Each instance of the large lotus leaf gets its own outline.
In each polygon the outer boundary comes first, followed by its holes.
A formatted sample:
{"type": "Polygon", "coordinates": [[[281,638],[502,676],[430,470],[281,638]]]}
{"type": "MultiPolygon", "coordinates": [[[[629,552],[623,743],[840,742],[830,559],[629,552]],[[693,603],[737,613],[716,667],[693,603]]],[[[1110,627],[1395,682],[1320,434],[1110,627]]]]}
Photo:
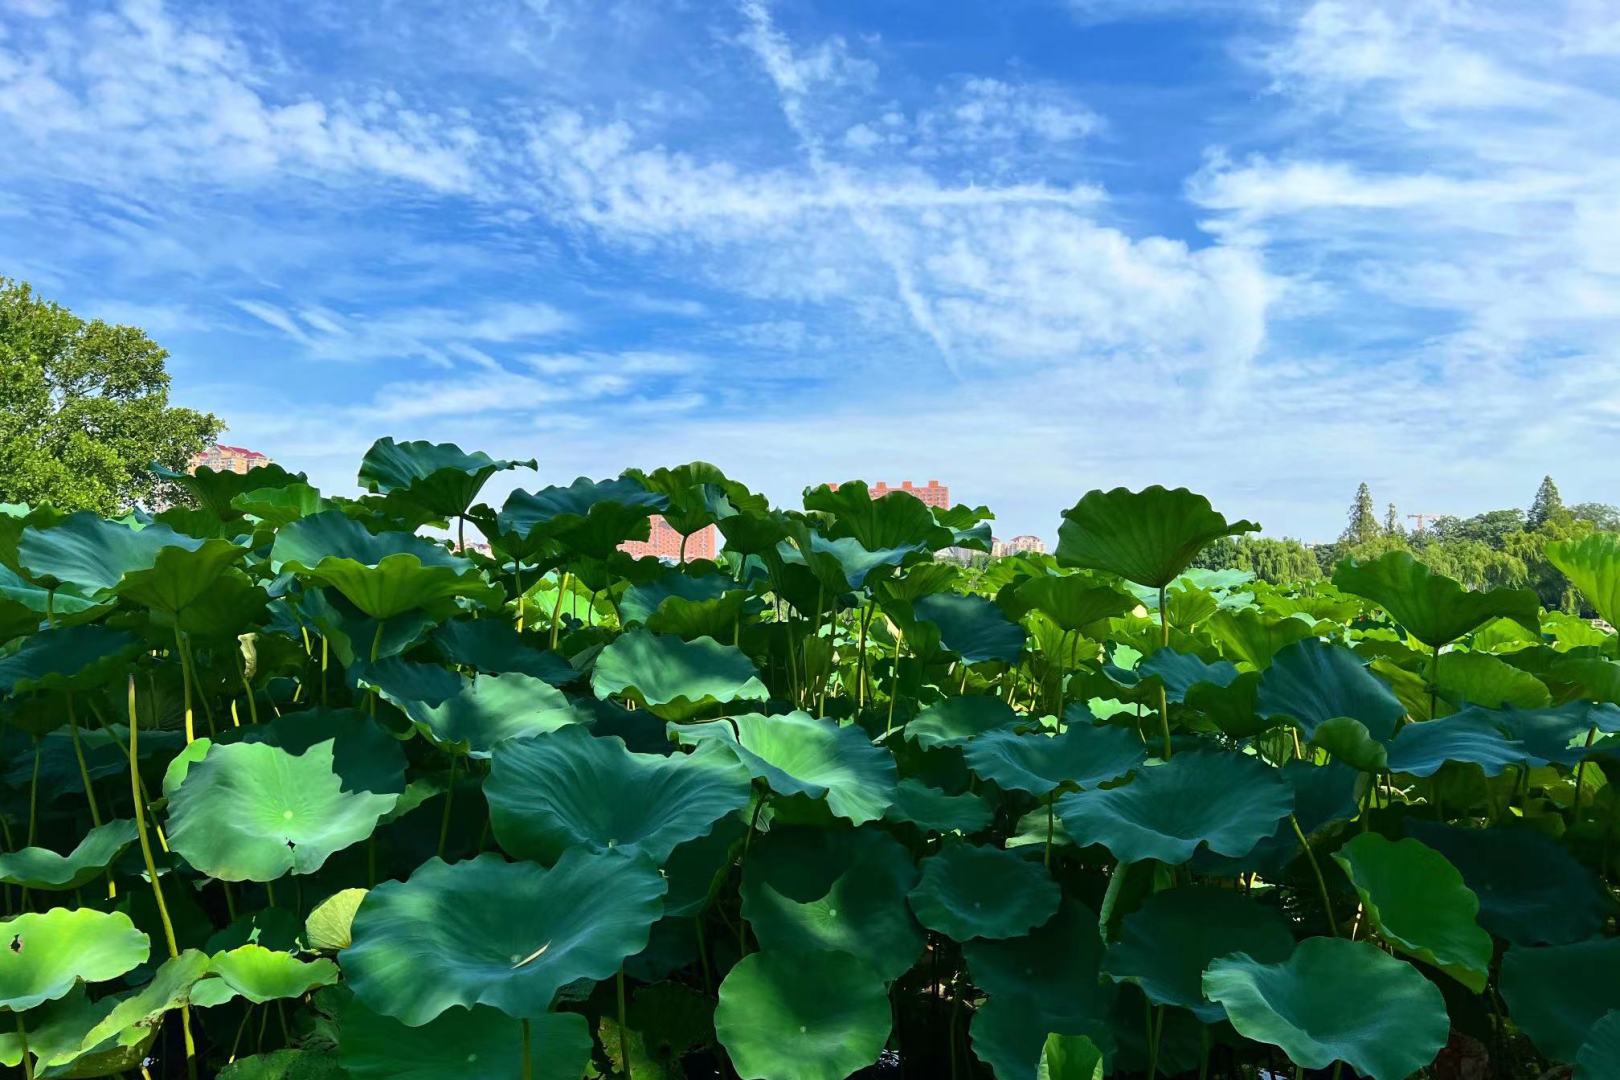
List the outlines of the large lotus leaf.
{"type": "Polygon", "coordinates": [[[503,620],[486,619],[452,619],[433,630],[432,641],[442,657],[450,663],[464,665],[480,672],[494,674],[517,672],[539,678],[556,686],[564,686],[581,677],[584,673],[572,667],[564,657],[529,644],[520,634],[503,620]]]}
{"type": "MultiPolygon", "coordinates": [[[[80,983],[64,996],[29,1011],[26,1020],[27,1041],[36,1076],[64,1075],[79,1070],[62,1068],[80,1061],[86,1042],[85,1034],[117,1003],[111,996],[92,1002],[84,984],[80,983]]],[[[0,1065],[16,1070],[23,1062],[22,1040],[7,1019],[6,1030],[0,1032],[0,1065]]],[[[152,1031],[130,1032],[125,1043],[149,1040],[152,1031]]],[[[82,1075],[106,1075],[101,1070],[82,1075]]],[[[11,1075],[23,1075],[20,1069],[11,1075]]]]}
{"type": "MultiPolygon", "coordinates": [[[[222,539],[206,539],[195,549],[170,545],[158,551],[151,566],[126,571],[114,592],[126,600],[143,605],[172,618],[208,597],[244,554],[246,549],[222,539]]],[[[144,532],[162,526],[149,526],[144,532]]]]}
{"type": "Polygon", "coordinates": [[[1388,752],[1385,745],[1373,739],[1365,726],[1359,721],[1349,717],[1337,717],[1317,725],[1309,741],[1310,746],[1327,751],[1336,760],[1363,772],[1382,773],[1387,767],[1388,752]]]}
{"type": "Polygon", "coordinates": [[[1215,752],[1180,753],[1160,766],[1139,770],[1131,782],[1112,788],[1091,788],[1063,795],[1055,804],[1069,836],[1078,844],[1102,843],[1122,863],[1152,858],[1175,866],[1190,859],[1202,844],[1217,854],[1242,857],[1276,829],[1278,821],[1293,812],[1293,789],[1277,770],[1245,755],[1215,752]]]}
{"type": "Polygon", "coordinates": [[[708,834],[680,845],[672,852],[662,869],[670,888],[664,902],[665,918],[695,915],[705,907],[714,893],[721,871],[729,871],[733,849],[742,842],[748,830],[743,814],[739,813],[720,820],[708,834]]]}
{"type": "Polygon", "coordinates": [[[270,554],[271,567],[278,572],[295,571],[336,589],[370,618],[383,620],[453,597],[465,597],[493,604],[500,594],[483,580],[473,563],[450,553],[444,547],[410,533],[395,531],[375,534],[342,512],[334,509],[295,521],[278,532],[270,554]]]}
{"type": "Polygon", "coordinates": [[[217,1080],[346,1080],[344,1073],[335,1056],[327,1052],[284,1048],[266,1053],[239,1058],[224,1067],[218,1074],[217,1080]]]}
{"type": "Polygon", "coordinates": [[[961,942],[974,938],[1008,938],[1022,935],[1050,919],[1059,906],[1062,891],[1046,866],[1003,849],[985,846],[953,845],[921,861],[921,879],[908,895],[912,909],[924,926],[961,942]]]}
{"type": "Polygon", "coordinates": [[[499,531],[532,541],[541,536],[563,544],[584,554],[605,558],[621,541],[648,537],[648,516],[667,507],[670,499],[663,493],[652,491],[634,477],[627,475],[611,480],[597,482],[581,476],[568,486],[551,486],[534,493],[519,490],[511,492],[497,518],[499,531]]]}
{"type": "Polygon", "coordinates": [[[65,856],[42,847],[29,847],[0,855],[0,882],[33,890],[56,891],[76,889],[95,879],[136,839],[136,826],[134,820],[121,820],[106,823],[90,830],[81,838],[72,852],[65,856]]]}
{"type": "Polygon", "coordinates": [[[1413,637],[1434,648],[1447,644],[1493,619],[1500,617],[1512,619],[1539,637],[1540,602],[1532,589],[1495,589],[1483,592],[1470,591],[1455,580],[1436,573],[1405,551],[1391,551],[1371,561],[1344,560],[1335,571],[1332,581],[1335,587],[1377,603],[1413,637]]]}
{"type": "Polygon", "coordinates": [[[909,969],[922,949],[925,938],[907,908],[906,897],[919,876],[908,852],[895,840],[879,831],[777,826],[747,853],[741,886],[742,912],[764,951],[842,951],[865,958],[889,982],[909,969]]]}
{"type": "Polygon", "coordinates": [[[784,540],[777,546],[777,555],[784,564],[800,564],[808,567],[817,581],[829,589],[841,591],[866,587],[879,571],[900,566],[911,556],[922,550],[918,545],[869,550],[852,537],[829,539],[811,531],[803,542],[807,545],[802,548],[784,540]]]}
{"type": "Polygon", "coordinates": [[[1475,705],[1490,708],[1509,706],[1528,709],[1542,708],[1550,704],[1550,694],[1546,686],[1535,676],[1489,654],[1477,652],[1455,652],[1445,654],[1438,668],[1437,687],[1440,696],[1459,705],[1475,705]]]}
{"type": "Polygon", "coordinates": [[[87,510],[72,514],[47,527],[31,525],[24,529],[17,544],[18,567],[35,580],[48,585],[66,584],[78,587],[89,598],[113,595],[127,576],[155,569],[160,553],[171,548],[183,553],[195,552],[208,545],[217,550],[230,549],[233,559],[241,550],[221,541],[209,542],[179,533],[164,525],[154,524],[139,528],[107,519],[87,510]]]}
{"type": "Polygon", "coordinates": [[[373,444],[361,462],[358,481],[368,491],[397,496],[419,505],[437,515],[447,517],[462,514],[472,503],[487,480],[497,472],[519,467],[538,468],[535,459],[512,461],[495,459],[480,451],[467,453],[455,444],[435,444],[424,441],[395,442],[391,437],[384,437],[373,444]]]}
{"type": "Polygon", "coordinates": [[[501,740],[541,734],[590,721],[590,715],[570,701],[563,692],[540,678],[517,671],[502,674],[460,678],[460,691],[435,706],[420,700],[405,700],[398,702],[420,730],[440,746],[485,759],[501,740]]]}
{"type": "MultiPolygon", "coordinates": [[[[4,562],[0,562],[0,641],[19,635],[36,631],[52,617],[60,624],[65,620],[70,622],[94,616],[100,604],[62,588],[50,589],[25,579],[4,562]]],[[[0,513],[0,521],[6,517],[0,513]]]]}
{"type": "Polygon", "coordinates": [[[1271,666],[1261,674],[1256,706],[1264,716],[1287,716],[1296,720],[1308,738],[1319,724],[1336,717],[1350,717],[1361,722],[1375,740],[1389,740],[1405,710],[1389,687],[1368,671],[1359,657],[1348,649],[1309,637],[1278,651],[1271,666]]]}
{"type": "Polygon", "coordinates": [[[177,472],[154,463],[150,471],[189,491],[203,509],[211,510],[222,518],[230,516],[233,499],[244,492],[283,487],[307,482],[307,476],[302,473],[290,473],[283,467],[273,462],[251,468],[242,474],[229,469],[215,470],[207,466],[200,467],[193,472],[177,472]]]}
{"type": "Polygon", "coordinates": [[[0,695],[18,694],[37,689],[59,690],[102,683],[123,674],[130,656],[139,646],[137,639],[127,632],[95,623],[43,630],[24,639],[17,649],[0,657],[0,695]]]}
{"type": "Polygon", "coordinates": [[[1409,964],[1391,957],[1370,943],[1318,937],[1303,941],[1285,961],[1267,964],[1241,952],[1213,961],[1203,979],[1204,994],[1223,1005],[1232,1024],[1243,1036],[1280,1047],[1292,1062],[1313,1069],[1322,1069],[1342,1060],[1374,1080],[1402,1080],[1431,1063],[1448,1040],[1450,1023],[1441,991],[1409,964]]]}
{"type": "Polygon", "coordinates": [[[503,742],[495,747],[484,791],[496,840],[513,856],[551,864],[566,850],[619,851],[662,865],[678,844],[706,835],[719,820],[746,806],[750,795],[750,775],[732,754],[718,747],[701,747],[696,753],[665,755],[631,753],[619,737],[595,737],[579,726],[568,726],[548,734],[503,742]]]}
{"type": "Polygon", "coordinates": [[[878,1059],[891,1030],[891,1010],[883,977],[859,957],[830,951],[788,952],[766,950],[746,956],[733,967],[720,986],[715,1017],[716,1034],[740,1076],[748,1080],[841,1080],[878,1059]]]}
{"type": "Polygon", "coordinates": [[[320,869],[330,855],[368,837],[399,796],[347,789],[334,760],[334,741],[326,741],[297,754],[263,742],[213,746],[202,761],[192,766],[169,800],[169,843],[188,863],[208,876],[227,881],[272,881],[289,872],[304,874],[320,869]]]}
{"type": "Polygon", "coordinates": [[[1231,523],[1213,509],[1206,498],[1181,488],[1171,490],[1155,485],[1136,493],[1123,488],[1090,491],[1072,508],[1064,513],[1056,555],[1059,563],[1112,572],[1135,583],[1156,588],[1166,586],[1185,570],[1203,547],[1216,539],[1258,530],[1259,525],[1243,520],[1231,523]]]}
{"type": "Polygon", "coordinates": [[[1612,1011],[1620,1008],[1620,938],[1596,938],[1571,944],[1541,948],[1512,947],[1507,950],[1501,964],[1500,991],[1513,1021],[1549,1059],[1573,1064],[1596,1024],[1612,1011]]]}
{"type": "Polygon", "coordinates": [[[247,944],[214,956],[209,963],[211,972],[244,998],[257,1004],[272,1000],[298,997],[316,988],[336,984],[339,974],[337,965],[328,959],[321,958],[306,962],[291,953],[269,949],[257,944],[247,944]]]}
{"type": "Polygon", "coordinates": [[[1037,1007],[1038,998],[1002,996],[988,1000],[975,1009],[969,1030],[973,1054],[990,1069],[996,1080],[1063,1080],[1077,1076],[1085,1080],[1100,1080],[1107,1075],[1107,1057],[1097,1046],[1113,1047],[1106,1017],[1053,1018],[1037,1007]],[[1048,1054],[1055,1044],[1069,1049],[1069,1057],[1055,1058],[1048,1054]],[[1094,1055],[1089,1072],[1085,1071],[1087,1046],[1094,1055]]]}
{"type": "Polygon", "coordinates": [[[232,497],[230,501],[231,508],[267,527],[277,529],[301,518],[336,508],[337,504],[323,497],[317,488],[305,483],[292,483],[282,487],[265,487],[242,492],[232,497]]]}
{"type": "Polygon", "coordinates": [[[456,671],[437,664],[409,661],[398,655],[384,657],[374,662],[359,658],[349,667],[349,673],[358,688],[374,691],[403,709],[413,703],[427,707],[436,707],[463,690],[464,680],[456,671]]]}
{"type": "MultiPolygon", "coordinates": [[[[1507,768],[1549,764],[1552,760],[1573,765],[1585,750],[1569,746],[1573,738],[1584,738],[1589,729],[1580,721],[1595,712],[1584,702],[1573,708],[1524,711],[1468,708],[1444,718],[1405,725],[1389,745],[1388,766],[1392,771],[1423,777],[1434,775],[1448,760],[1478,765],[1487,776],[1498,776],[1507,768]],[[1520,737],[1522,733],[1535,742],[1535,749],[1520,737]]],[[[1607,714],[1596,714],[1597,719],[1607,724],[1607,714]]]]}
{"type": "Polygon", "coordinates": [[[1018,715],[1001,698],[991,695],[971,694],[946,698],[925,708],[904,727],[905,737],[925,749],[947,746],[959,746],[980,735],[993,730],[1013,727],[1019,720],[1018,715]]]}
{"type": "Polygon", "coordinates": [[[1109,1011],[1113,986],[1098,977],[1103,945],[1098,933],[1098,915],[1077,901],[1068,899],[1050,921],[1023,937],[996,940],[976,939],[962,945],[972,982],[990,995],[992,1002],[1017,1003],[1022,1014],[1044,1027],[1034,1045],[1031,1061],[1037,1057],[1046,1032],[1080,1033],[1109,1011]]]}
{"type": "Polygon", "coordinates": [[[333,769],[341,779],[343,790],[397,795],[405,790],[405,756],[399,742],[372,717],[356,709],[327,709],[317,708],[295,713],[287,713],[259,725],[221,732],[218,742],[224,744],[235,742],[262,743],[277,747],[293,755],[301,755],[321,744],[331,745],[333,769]]]}
{"type": "Polygon", "coordinates": [[[493,1080],[577,1080],[586,1072],[593,1043],[586,1018],[576,1013],[547,1013],[530,1018],[530,1074],[523,1069],[523,1036],[521,1022],[491,1007],[453,1008],[421,1026],[411,1027],[369,1009],[353,998],[340,1009],[341,1036],[338,1053],[344,1072],[353,1080],[437,1080],[459,1076],[493,1080]]]}
{"type": "Polygon", "coordinates": [[[803,492],[804,509],[831,514],[835,519],[830,535],[851,537],[870,550],[921,545],[927,543],[938,527],[930,508],[919,499],[903,491],[890,492],[874,499],[863,481],[853,481],[836,486],[825,485],[803,492]]]}
{"type": "Polygon", "coordinates": [[[993,819],[993,810],[984,798],[974,793],[950,794],[914,778],[904,778],[899,781],[894,793],[894,801],[885,813],[885,820],[909,823],[928,832],[973,834],[987,827],[993,819]]]}
{"type": "Polygon", "coordinates": [[[1027,632],[1022,626],[1007,619],[993,602],[981,597],[951,593],[937,593],[922,597],[914,602],[913,609],[917,618],[938,625],[942,645],[970,664],[988,660],[1015,662],[1022,653],[1027,632]]]}
{"type": "MultiPolygon", "coordinates": [[[[1320,767],[1307,759],[1286,762],[1279,771],[1294,791],[1294,815],[1307,837],[1335,823],[1352,820],[1359,812],[1358,786],[1363,783],[1362,776],[1355,768],[1336,760],[1320,767]]],[[[1291,821],[1285,818],[1278,822],[1277,829],[1243,857],[1232,859],[1203,852],[1194,859],[1193,867],[1200,872],[1230,875],[1239,872],[1258,872],[1269,878],[1279,877],[1293,860],[1301,856],[1301,849],[1291,821]]]]}
{"type": "Polygon", "coordinates": [[[643,630],[633,630],[618,637],[598,654],[592,676],[592,687],[597,697],[625,696],[645,706],[664,719],[685,720],[712,706],[742,700],[763,700],[770,695],[752,662],[741,650],[704,636],[687,643],[677,637],[652,634],[643,630]]]}
{"type": "Polygon", "coordinates": [[[453,865],[433,857],[418,867],[406,882],[386,881],[371,890],[352,923],[354,943],[339,956],[347,982],[364,1005],[416,1028],[455,1006],[490,1005],[518,1019],[546,1014],[559,989],[579,979],[599,980],[615,974],[625,959],[645,948],[652,925],[660,915],[667,884],[650,861],[618,854],[591,854],[579,849],[566,852],[550,870],[529,862],[509,863],[491,852],[453,865]]]}
{"type": "Polygon", "coordinates": [[[1046,1039],[1035,1080],[1105,1080],[1105,1060],[1102,1052],[1091,1039],[1085,1036],[1053,1033],[1046,1039]]]}
{"type": "Polygon", "coordinates": [[[1135,672],[1141,679],[1156,678],[1163,684],[1168,701],[1180,703],[1186,699],[1187,692],[1194,686],[1202,684],[1225,687],[1231,684],[1239,675],[1238,669],[1228,661],[1206,662],[1199,657],[1170,648],[1161,648],[1139,662],[1135,672]]]}
{"type": "Polygon", "coordinates": [[[153,1023],[165,1013],[187,1003],[191,989],[208,971],[209,959],[203,952],[193,949],[187,949],[163,962],[153,974],[149,982],[138,989],[111,1002],[111,1009],[94,1024],[80,1033],[79,1052],[91,1050],[135,1025],[153,1023]]]}
{"type": "Polygon", "coordinates": [[[1143,763],[1146,754],[1141,740],[1127,729],[1071,723],[1060,733],[1049,736],[1041,734],[1020,735],[1005,729],[988,731],[968,742],[962,750],[967,765],[976,775],[1008,791],[1018,791],[1042,797],[1065,785],[1088,786],[1120,778],[1143,763]]]}
{"type": "Polygon", "coordinates": [[[1589,1030],[1587,1039],[1577,1056],[1572,1080],[1620,1080],[1620,1009],[1607,1014],[1589,1030]]]}
{"type": "Polygon", "coordinates": [[[1240,951],[1264,964],[1286,960],[1296,943],[1285,919],[1273,908],[1256,903],[1241,892],[1194,885],[1155,893],[1122,921],[1119,940],[1108,947],[1103,966],[1112,979],[1136,983],[1153,1003],[1187,1008],[1208,1024],[1224,1019],[1223,1007],[1205,997],[1202,983],[1204,971],[1216,958],[1240,951]]]}
{"type": "Polygon", "coordinates": [[[1603,886],[1593,874],[1553,840],[1527,829],[1465,829],[1407,818],[1404,831],[1440,853],[1462,874],[1463,880],[1479,899],[1479,924],[1494,935],[1517,945],[1562,944],[1583,940],[1598,932],[1614,908],[1603,886]]]}
{"type": "Polygon", "coordinates": [[[1241,672],[1231,683],[1224,687],[1209,683],[1197,683],[1187,688],[1184,704],[1201,713],[1223,733],[1235,739],[1251,738],[1280,725],[1284,721],[1263,716],[1258,709],[1258,688],[1262,673],[1257,671],[1241,672]]]}
{"type": "Polygon", "coordinates": [[[815,799],[825,798],[830,812],[857,825],[881,818],[895,798],[896,768],[892,755],[874,744],[859,725],[844,726],[797,711],[782,715],[747,714],[697,725],[671,725],[671,732],[685,742],[720,742],[739,758],[753,776],[764,779],[773,792],[782,795],[805,795],[815,799]]]}
{"type": "Polygon", "coordinates": [[[1256,608],[1220,609],[1205,622],[1204,629],[1229,659],[1248,662],[1258,668],[1268,667],[1278,652],[1297,641],[1314,636],[1313,621],[1289,616],[1279,618],[1256,608]]]}
{"type": "Polygon", "coordinates": [[[715,600],[729,592],[745,591],[748,586],[723,573],[712,573],[700,576],[672,569],[649,581],[637,583],[629,587],[620,598],[618,606],[620,617],[625,623],[644,622],[668,600],[681,599],[692,601],[715,600]]]}
{"type": "Polygon", "coordinates": [[[1007,600],[1010,614],[1019,618],[1031,611],[1041,611],[1063,632],[1078,632],[1100,620],[1123,615],[1138,606],[1136,599],[1120,590],[1083,575],[1043,575],[1026,579],[1015,586],[1007,600]]]}
{"type": "Polygon", "coordinates": [[[1332,855],[1356,888],[1368,919],[1390,946],[1447,971],[1477,993],[1483,991],[1493,951],[1491,936],[1477,924],[1479,898],[1467,887],[1461,874],[1437,851],[1412,838],[1390,841],[1375,833],[1360,834],[1332,855]]]}
{"type": "Polygon", "coordinates": [[[97,982],[118,978],[147,960],[151,942],[123,912],[102,912],[87,908],[54,908],[42,913],[25,913],[0,922],[0,1005],[17,1013],[65,996],[78,981],[97,982]]]}
{"type": "Polygon", "coordinates": [[[1620,625],[1620,536],[1612,532],[1599,531],[1580,538],[1553,542],[1546,545],[1545,555],[1588,600],[1600,616],[1612,626],[1620,625]]]}

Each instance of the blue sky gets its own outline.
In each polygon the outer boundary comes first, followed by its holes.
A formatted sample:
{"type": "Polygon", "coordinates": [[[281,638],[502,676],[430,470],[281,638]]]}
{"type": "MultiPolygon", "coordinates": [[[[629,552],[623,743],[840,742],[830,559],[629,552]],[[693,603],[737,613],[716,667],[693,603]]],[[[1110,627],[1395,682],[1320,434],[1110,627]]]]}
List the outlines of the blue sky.
{"type": "Polygon", "coordinates": [[[173,353],[174,398],[224,417],[227,441],[261,449],[331,490],[350,491],[358,458],[378,435],[451,441],[542,464],[527,486],[703,458],[785,502],[807,484],[853,477],[947,481],[958,500],[995,507],[998,534],[1055,534],[1059,512],[1091,487],[1187,484],[1276,533],[1331,539],[1359,480],[1406,512],[1459,512],[1527,502],[1543,472],[1555,475],[1569,500],[1620,501],[1612,466],[1620,418],[1620,0],[1467,3],[1460,0],[917,0],[466,0],[456,3],[90,3],[0,0],[0,270],[85,313],[144,326],[173,353]]]}

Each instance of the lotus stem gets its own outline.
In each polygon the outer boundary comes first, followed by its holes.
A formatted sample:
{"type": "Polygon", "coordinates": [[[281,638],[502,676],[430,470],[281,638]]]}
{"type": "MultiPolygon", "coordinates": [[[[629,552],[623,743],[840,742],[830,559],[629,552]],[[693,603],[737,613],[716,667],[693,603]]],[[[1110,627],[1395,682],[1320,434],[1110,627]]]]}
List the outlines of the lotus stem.
{"type": "MultiPolygon", "coordinates": [[[[177,623],[174,629],[176,649],[181,661],[182,669],[184,716],[186,742],[188,746],[195,740],[192,694],[189,665],[186,652],[182,643],[182,633],[177,623]]],[[[132,718],[132,738],[135,724],[132,718]]],[[[133,701],[133,689],[130,695],[133,701]]]]}
{"type": "Polygon", "coordinates": [[[1056,787],[1047,796],[1048,823],[1045,850],[1045,866],[1050,870],[1054,831],[1054,806],[1056,787]]]}
{"type": "Polygon", "coordinates": [[[1328,890],[1318,861],[1299,823],[1296,815],[1290,813],[1289,820],[1314,874],[1327,918],[1330,934],[1336,938],[1339,933],[1328,890]]]}
{"type": "MultiPolygon", "coordinates": [[[[378,620],[377,626],[371,646],[369,657],[371,663],[375,664],[379,655],[386,620],[378,620]]],[[[376,710],[376,703],[380,692],[374,684],[371,690],[368,700],[369,714],[375,718],[376,710]]]]}
{"type": "MultiPolygon", "coordinates": [[[[1572,823],[1579,824],[1579,819],[1584,772],[1587,763],[1584,756],[1577,765],[1575,773],[1575,789],[1573,801],[1573,808],[1572,823]]],[[[1599,730],[1594,726],[1589,731],[1584,745],[1588,750],[1592,745],[1599,730]]]]}
{"type": "Polygon", "coordinates": [[[528,1018],[524,1018],[520,1021],[522,1033],[522,1050],[521,1073],[523,1080],[533,1080],[533,1069],[531,1047],[531,1026],[528,1018]]]}
{"type": "Polygon", "coordinates": [[[35,843],[37,830],[37,794],[42,748],[42,739],[38,736],[34,736],[34,760],[30,785],[29,806],[29,819],[26,846],[32,847],[35,843]]]}
{"type": "Polygon", "coordinates": [[[443,859],[450,824],[455,788],[457,766],[460,759],[452,754],[444,808],[442,813],[437,847],[436,851],[438,858],[443,859]]]}
{"type": "Polygon", "coordinates": [[[694,918],[694,925],[697,949],[706,996],[713,997],[715,992],[713,984],[713,979],[703,926],[703,913],[701,909],[694,918]]]}
{"type": "Polygon", "coordinates": [[[233,654],[239,677],[246,695],[248,704],[250,719],[255,726],[258,722],[258,715],[256,701],[251,683],[247,676],[246,669],[242,661],[240,644],[233,654]]]}
{"type": "MultiPolygon", "coordinates": [[[[1161,678],[1158,694],[1163,746],[1163,758],[1167,761],[1171,759],[1173,751],[1168,714],[1167,695],[1161,678]]],[[[1158,594],[1161,636],[1161,647],[1168,648],[1170,640],[1166,606],[1167,602],[1167,589],[1160,585],[1158,594]]]]}
{"type": "Polygon", "coordinates": [[[559,579],[557,596],[552,613],[552,620],[549,646],[553,651],[557,648],[559,637],[562,604],[565,594],[568,590],[572,576],[571,572],[565,572],[559,579]]]}
{"type": "MultiPolygon", "coordinates": [[[[138,718],[134,677],[130,675],[127,686],[127,699],[130,724],[130,740],[129,755],[131,774],[131,786],[139,844],[154,896],[155,903],[165,935],[165,941],[171,960],[179,955],[176,937],[155,864],[147,831],[139,770],[138,741],[138,718]]],[[[181,1005],[181,1016],[188,1077],[196,1078],[196,1049],[191,1030],[189,1005],[181,1005]]]]}
{"type": "Polygon", "coordinates": [[[626,1023],[625,973],[622,965],[617,974],[616,983],[618,1027],[618,1036],[622,1067],[625,1080],[632,1080],[632,1072],[628,1048],[628,1033],[626,1023]]]}
{"type": "Polygon", "coordinates": [[[1157,1012],[1150,1000],[1144,998],[1145,1018],[1148,1051],[1147,1080],[1156,1080],[1163,1018],[1162,1006],[1157,1012]]]}
{"type": "Polygon", "coordinates": [[[103,823],[81,743],[73,693],[69,689],[66,696],[70,735],[82,782],[87,797],[93,826],[98,827],[103,823]]]}
{"type": "Polygon", "coordinates": [[[1429,698],[1430,709],[1428,717],[1432,720],[1436,718],[1439,667],[1441,648],[1438,644],[1434,648],[1429,698]]]}

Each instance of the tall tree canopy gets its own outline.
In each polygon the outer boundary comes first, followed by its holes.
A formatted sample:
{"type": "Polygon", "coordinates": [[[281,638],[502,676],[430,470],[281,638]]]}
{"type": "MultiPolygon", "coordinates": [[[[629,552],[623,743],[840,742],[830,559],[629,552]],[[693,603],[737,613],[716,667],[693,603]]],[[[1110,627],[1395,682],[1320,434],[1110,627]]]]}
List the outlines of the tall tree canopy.
{"type": "Polygon", "coordinates": [[[1549,474],[1543,478],[1537,490],[1527,516],[1529,528],[1538,528],[1556,516],[1564,512],[1564,506],[1558,488],[1549,474]]]}
{"type": "Polygon", "coordinates": [[[215,416],[168,404],[167,352],[137,328],[83,320],[64,307],[36,296],[28,285],[0,277],[0,502],[50,503],[65,509],[89,509],[111,515],[152,496],[159,482],[149,469],[153,461],[178,470],[213,440],[223,425],[215,416]]]}
{"type": "Polygon", "coordinates": [[[1355,499],[1350,508],[1346,529],[1341,535],[1341,541],[1350,544],[1360,544],[1376,539],[1382,534],[1368,485],[1364,481],[1358,487],[1355,499]]]}

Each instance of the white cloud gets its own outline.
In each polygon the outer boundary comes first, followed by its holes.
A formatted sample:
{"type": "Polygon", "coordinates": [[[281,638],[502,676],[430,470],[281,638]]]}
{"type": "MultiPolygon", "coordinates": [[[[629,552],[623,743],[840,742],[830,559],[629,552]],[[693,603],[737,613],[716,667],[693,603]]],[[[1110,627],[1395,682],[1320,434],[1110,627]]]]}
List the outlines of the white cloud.
{"type": "Polygon", "coordinates": [[[302,308],[295,312],[264,300],[235,299],[235,306],[290,338],[315,358],[344,361],[420,358],[449,368],[455,359],[487,360],[473,344],[512,345],[552,336],[575,325],[572,317],[543,302],[484,303],[462,310],[420,307],[345,316],[325,308],[302,308]]]}

